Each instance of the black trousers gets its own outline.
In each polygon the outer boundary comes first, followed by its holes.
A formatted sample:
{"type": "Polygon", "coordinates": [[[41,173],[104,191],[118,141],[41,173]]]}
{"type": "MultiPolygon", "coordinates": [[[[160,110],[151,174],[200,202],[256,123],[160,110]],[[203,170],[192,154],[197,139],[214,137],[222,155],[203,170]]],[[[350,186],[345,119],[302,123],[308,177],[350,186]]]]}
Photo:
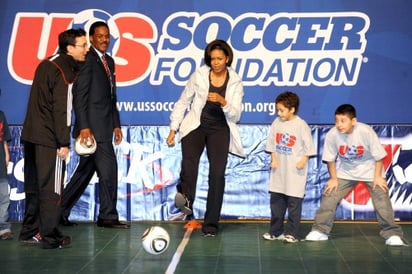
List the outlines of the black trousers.
{"type": "Polygon", "coordinates": [[[58,229],[60,214],[61,193],[64,181],[65,166],[65,162],[58,157],[56,148],[52,148],[28,142],[24,142],[24,188],[26,197],[25,202],[25,213],[19,239],[24,240],[29,239],[39,232],[43,239],[44,245],[54,246],[59,244],[62,234],[58,229]]]}
{"type": "Polygon", "coordinates": [[[183,193],[190,199],[192,204],[195,199],[196,191],[196,184],[198,175],[200,158],[205,147],[209,164],[208,187],[207,203],[205,212],[203,229],[213,230],[218,228],[218,223],[222,205],[225,186],[225,173],[229,149],[230,134],[228,126],[218,127],[207,127],[201,126],[190,133],[182,139],[182,164],[180,176],[180,182],[177,187],[178,191],[183,193]]]}
{"type": "Polygon", "coordinates": [[[99,179],[99,199],[100,201],[99,214],[98,218],[104,220],[118,220],[118,213],[116,207],[117,203],[118,179],[118,169],[116,157],[113,146],[111,142],[98,142],[97,145],[96,152],[90,156],[81,156],[78,165],[69,182],[63,190],[62,199],[62,215],[68,217],[71,210],[86,189],[95,172],[96,172],[99,179]]]}
{"type": "Polygon", "coordinates": [[[301,219],[302,205],[303,198],[288,196],[284,194],[280,193],[270,192],[270,204],[271,212],[270,231],[269,231],[271,235],[279,236],[283,233],[286,235],[291,235],[298,239],[301,219]],[[288,219],[285,228],[283,224],[285,216],[286,210],[288,210],[288,219]]]}

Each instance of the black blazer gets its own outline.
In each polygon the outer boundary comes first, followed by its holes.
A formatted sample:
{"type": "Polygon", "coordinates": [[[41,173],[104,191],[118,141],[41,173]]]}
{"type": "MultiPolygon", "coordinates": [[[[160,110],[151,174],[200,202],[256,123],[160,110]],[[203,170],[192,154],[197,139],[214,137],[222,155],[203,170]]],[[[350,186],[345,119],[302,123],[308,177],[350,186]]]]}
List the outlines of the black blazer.
{"type": "Polygon", "coordinates": [[[90,47],[86,60],[79,72],[78,78],[73,87],[73,107],[75,114],[75,123],[73,131],[73,138],[78,137],[81,129],[90,128],[95,137],[98,142],[111,142],[113,138],[113,129],[120,126],[120,122],[119,113],[116,106],[117,98],[115,80],[115,65],[112,57],[105,55],[110,71],[111,78],[107,74],[101,59],[94,48],[90,47]]]}

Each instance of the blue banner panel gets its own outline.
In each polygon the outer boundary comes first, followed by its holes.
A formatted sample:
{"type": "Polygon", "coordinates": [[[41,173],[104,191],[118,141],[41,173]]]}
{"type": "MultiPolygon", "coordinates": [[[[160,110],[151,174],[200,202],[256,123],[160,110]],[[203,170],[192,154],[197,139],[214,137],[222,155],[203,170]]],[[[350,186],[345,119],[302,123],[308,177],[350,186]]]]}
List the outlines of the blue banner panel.
{"type": "Polygon", "coordinates": [[[0,87],[2,91],[0,107],[6,114],[10,124],[22,125],[25,113],[28,95],[36,66],[44,58],[57,52],[57,34],[71,27],[88,29],[95,20],[104,20],[109,24],[111,31],[111,44],[108,52],[116,62],[116,73],[118,88],[118,107],[123,125],[168,125],[171,111],[191,73],[203,63],[203,51],[207,43],[216,38],[227,40],[234,50],[235,57],[232,65],[243,79],[245,91],[241,124],[270,124],[275,116],[274,100],[279,93],[290,89],[301,97],[300,115],[310,124],[329,124],[333,122],[330,115],[338,105],[347,102],[352,103],[362,115],[360,119],[364,122],[378,124],[406,124],[411,122],[411,116],[397,110],[408,109],[411,101],[410,85],[412,81],[412,20],[412,1],[396,0],[342,0],[330,1],[314,0],[310,1],[292,0],[288,1],[238,0],[235,5],[231,1],[211,0],[206,1],[184,0],[97,1],[71,1],[67,2],[53,1],[2,0],[0,11],[0,61],[0,87]]]}
{"type": "MultiPolygon", "coordinates": [[[[167,147],[165,140],[170,130],[166,126],[129,126],[122,128],[125,139],[119,146],[115,146],[119,170],[118,209],[121,220],[176,220],[182,217],[173,203],[180,171],[181,149],[179,144],[172,148],[167,147]]],[[[244,159],[230,155],[226,173],[226,185],[221,218],[245,219],[255,219],[270,218],[269,196],[268,192],[270,155],[264,150],[269,129],[267,125],[241,125],[240,130],[246,155],[244,159]]],[[[412,221],[412,126],[381,126],[374,126],[388,155],[385,159],[384,166],[390,190],[389,194],[398,220],[412,221]]],[[[311,126],[313,139],[317,150],[317,156],[310,158],[306,193],[303,203],[302,219],[313,219],[320,202],[321,194],[328,178],[327,166],[321,161],[324,136],[331,126],[311,126]]],[[[10,196],[11,202],[9,210],[11,221],[19,221],[23,219],[24,207],[23,148],[20,143],[21,126],[12,126],[11,131],[13,139],[10,145],[11,165],[9,171],[10,196]]],[[[337,219],[354,220],[363,220],[376,219],[369,193],[364,184],[360,182],[342,201],[337,210],[337,219]]],[[[97,219],[99,206],[98,178],[95,176],[82,196],[73,209],[70,218],[81,221],[93,221],[97,219]]],[[[208,187],[208,163],[205,155],[202,155],[197,186],[196,199],[194,203],[194,218],[203,218],[204,214],[208,187]]],[[[78,156],[73,151],[67,166],[66,183],[70,178],[78,161],[78,156]]]]}

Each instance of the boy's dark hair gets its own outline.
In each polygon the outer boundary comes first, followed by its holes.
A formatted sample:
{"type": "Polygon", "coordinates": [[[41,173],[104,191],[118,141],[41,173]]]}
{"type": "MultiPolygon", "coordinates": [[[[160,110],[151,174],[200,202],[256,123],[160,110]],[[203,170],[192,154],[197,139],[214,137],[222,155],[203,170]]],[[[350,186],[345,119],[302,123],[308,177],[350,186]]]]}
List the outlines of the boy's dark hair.
{"type": "Polygon", "coordinates": [[[211,52],[216,49],[219,49],[223,51],[228,58],[227,66],[231,66],[231,64],[233,60],[233,52],[231,48],[226,41],[217,39],[213,41],[208,44],[205,50],[204,55],[204,61],[206,65],[210,67],[211,65],[211,52]]]}
{"type": "Polygon", "coordinates": [[[300,102],[298,95],[290,91],[285,91],[277,96],[275,102],[276,104],[279,103],[283,104],[286,108],[290,109],[294,107],[295,109],[295,115],[298,111],[300,102]]]}
{"type": "Polygon", "coordinates": [[[335,114],[336,115],[346,115],[350,118],[352,119],[357,117],[356,112],[356,111],[355,107],[350,104],[342,104],[336,109],[335,114]]]}
{"type": "Polygon", "coordinates": [[[75,46],[77,36],[78,37],[86,36],[86,34],[85,30],[78,28],[80,29],[69,29],[59,34],[58,38],[59,44],[59,52],[62,53],[67,53],[67,46],[70,45],[75,46]]]}
{"type": "Polygon", "coordinates": [[[95,31],[96,28],[104,26],[105,27],[108,29],[109,29],[108,24],[106,22],[102,21],[97,21],[95,22],[90,26],[89,31],[89,36],[90,36],[94,35],[95,31]]]}

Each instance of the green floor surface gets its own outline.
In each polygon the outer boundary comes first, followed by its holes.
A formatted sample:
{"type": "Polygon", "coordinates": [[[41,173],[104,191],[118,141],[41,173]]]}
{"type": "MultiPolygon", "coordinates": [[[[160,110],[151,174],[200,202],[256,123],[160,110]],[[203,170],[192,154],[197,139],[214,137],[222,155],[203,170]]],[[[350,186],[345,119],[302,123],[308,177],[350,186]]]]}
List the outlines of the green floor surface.
{"type": "MultiPolygon", "coordinates": [[[[223,221],[217,237],[203,238],[200,230],[184,229],[185,222],[132,222],[130,230],[100,228],[92,223],[82,223],[74,227],[62,227],[63,233],[72,236],[72,243],[71,247],[55,250],[43,250],[36,246],[24,246],[17,239],[21,224],[13,224],[14,240],[0,241],[0,273],[82,273],[86,274],[97,273],[165,273],[168,269],[171,273],[194,274],[249,273],[247,274],[279,273],[412,273],[412,247],[387,247],[379,234],[379,226],[375,223],[336,223],[329,240],[322,242],[309,242],[303,241],[292,244],[286,244],[280,241],[267,241],[262,239],[262,235],[268,230],[269,222],[259,221],[240,222],[236,221],[223,221]],[[147,227],[158,224],[169,232],[171,239],[169,247],[165,253],[156,256],[147,253],[142,249],[141,236],[147,227]]],[[[412,239],[412,224],[402,224],[406,239],[412,239]]],[[[302,236],[309,232],[311,223],[304,223],[301,228],[302,236]]]]}

